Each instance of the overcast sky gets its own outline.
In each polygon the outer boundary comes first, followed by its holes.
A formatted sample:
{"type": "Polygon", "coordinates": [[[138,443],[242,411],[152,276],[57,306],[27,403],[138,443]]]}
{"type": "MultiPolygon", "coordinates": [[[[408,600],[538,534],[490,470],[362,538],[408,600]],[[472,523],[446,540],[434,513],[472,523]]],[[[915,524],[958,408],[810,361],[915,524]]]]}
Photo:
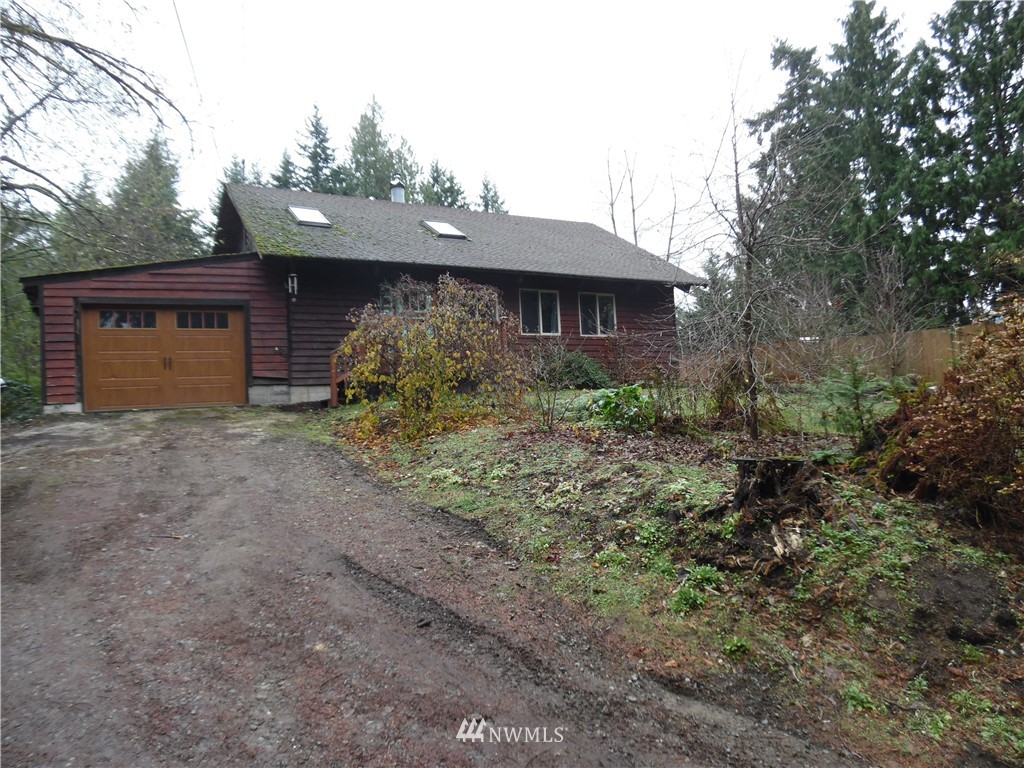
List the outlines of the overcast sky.
{"type": "MultiPolygon", "coordinates": [[[[191,142],[174,133],[171,137],[182,166],[181,194],[185,205],[207,210],[219,177],[233,153],[272,172],[286,148],[293,152],[313,105],[318,103],[340,158],[345,156],[352,129],[373,97],[382,105],[386,133],[407,138],[424,169],[436,158],[454,173],[472,201],[477,198],[484,173],[489,175],[513,214],[593,222],[609,229],[607,159],[620,171],[624,152],[635,158],[639,192],[655,192],[641,213],[659,219],[670,211],[673,180],[682,206],[695,200],[729,120],[729,102],[734,92],[742,116],[772,104],[782,81],[770,68],[770,46],[779,38],[826,53],[840,38],[840,21],[848,12],[848,3],[831,0],[758,2],[513,2],[335,2],[244,0],[175,0],[150,0],[131,23],[130,36],[100,21],[99,32],[166,83],[168,93],[192,122],[191,142]]],[[[906,0],[887,4],[890,17],[900,19],[906,48],[927,34],[928,18],[947,9],[949,2],[906,0]]],[[[655,252],[665,251],[664,234],[650,235],[641,244],[655,252]]],[[[703,255],[698,247],[684,257],[683,266],[695,270],[703,255]]]]}

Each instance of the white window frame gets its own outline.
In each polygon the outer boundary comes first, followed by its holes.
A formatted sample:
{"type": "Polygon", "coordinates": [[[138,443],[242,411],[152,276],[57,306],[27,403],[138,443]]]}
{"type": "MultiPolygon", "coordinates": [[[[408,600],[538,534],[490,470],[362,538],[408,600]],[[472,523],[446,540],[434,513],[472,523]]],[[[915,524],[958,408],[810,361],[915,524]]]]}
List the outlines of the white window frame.
{"type": "Polygon", "coordinates": [[[521,289],[519,291],[519,304],[520,334],[526,336],[561,336],[561,318],[560,295],[558,290],[544,289],[521,289]],[[537,321],[538,332],[528,332],[523,329],[523,312],[522,297],[524,293],[532,293],[537,294],[537,321]],[[553,332],[547,332],[543,331],[543,317],[541,313],[541,294],[553,294],[555,298],[557,329],[553,332]]]}
{"type": "Polygon", "coordinates": [[[578,297],[579,322],[580,328],[580,335],[586,337],[601,337],[614,335],[617,328],[617,302],[613,293],[586,292],[579,292],[578,297]],[[594,297],[595,303],[595,318],[597,326],[597,333],[592,334],[584,332],[583,325],[583,319],[584,313],[582,305],[582,301],[584,296],[594,297]],[[604,329],[601,324],[600,307],[598,302],[601,297],[607,297],[611,299],[612,303],[612,314],[614,327],[610,330],[604,329]]]}

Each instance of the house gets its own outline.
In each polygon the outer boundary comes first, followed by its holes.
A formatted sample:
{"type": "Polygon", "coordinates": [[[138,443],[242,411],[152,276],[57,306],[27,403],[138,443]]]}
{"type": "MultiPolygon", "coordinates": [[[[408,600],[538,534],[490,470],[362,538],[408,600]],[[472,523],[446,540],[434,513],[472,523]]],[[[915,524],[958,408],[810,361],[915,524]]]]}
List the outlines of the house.
{"type": "Polygon", "coordinates": [[[674,331],[674,288],[687,289],[701,280],[591,224],[405,204],[398,186],[391,202],[231,184],[224,187],[217,226],[217,244],[211,257],[25,278],[23,287],[41,317],[43,397],[46,412],[241,404],[276,404],[326,400],[330,394],[330,355],[352,326],[348,314],[374,300],[402,275],[432,282],[445,273],[498,287],[509,310],[520,318],[521,343],[555,337],[596,357],[606,356],[615,332],[645,324],[669,335],[674,331]]]}

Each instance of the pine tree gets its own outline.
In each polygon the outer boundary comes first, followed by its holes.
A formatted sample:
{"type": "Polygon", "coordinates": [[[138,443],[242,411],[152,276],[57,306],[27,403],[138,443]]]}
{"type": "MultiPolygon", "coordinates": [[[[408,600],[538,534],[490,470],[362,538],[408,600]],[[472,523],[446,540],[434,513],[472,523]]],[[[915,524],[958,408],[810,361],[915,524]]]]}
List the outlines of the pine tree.
{"type": "MultiPolygon", "coordinates": [[[[898,48],[899,35],[896,22],[889,22],[883,9],[875,14],[875,2],[853,2],[851,13],[843,23],[844,41],[834,46],[830,58],[836,66],[829,88],[830,107],[843,131],[838,157],[841,167],[855,183],[858,194],[848,202],[841,224],[847,243],[854,252],[887,250],[894,247],[903,248],[903,232],[899,220],[905,201],[905,183],[909,165],[900,130],[901,97],[907,88],[908,70],[898,48]]],[[[856,258],[847,264],[850,272],[856,272],[856,258]]]]}
{"type": "Polygon", "coordinates": [[[264,186],[263,172],[257,164],[248,165],[247,161],[241,158],[237,155],[232,155],[229,165],[224,168],[223,173],[223,180],[227,183],[249,184],[255,186],[264,186]]]}
{"type": "Polygon", "coordinates": [[[931,237],[919,238],[927,244],[932,271],[943,278],[933,282],[943,298],[949,320],[965,320],[985,310],[999,292],[1020,287],[1024,274],[1007,256],[1024,251],[1024,66],[1024,4],[1007,2],[956,3],[931,25],[936,44],[929,50],[917,51],[910,98],[915,102],[907,112],[914,125],[909,142],[915,154],[915,216],[931,237]]]}
{"type": "Polygon", "coordinates": [[[350,195],[381,200],[390,199],[390,191],[393,180],[397,179],[405,183],[407,200],[412,203],[419,199],[419,179],[421,172],[411,148],[403,138],[396,149],[391,146],[392,138],[383,132],[383,114],[380,106],[374,99],[361,116],[352,134],[348,167],[351,178],[350,195]]]}
{"type": "Polygon", "coordinates": [[[280,189],[299,189],[301,185],[300,176],[300,171],[297,166],[292,160],[288,151],[284,151],[277,171],[271,174],[270,178],[270,182],[273,187],[280,189]]]}
{"type": "Polygon", "coordinates": [[[203,242],[197,231],[199,215],[180,206],[177,188],[179,173],[177,161],[170,152],[164,139],[154,134],[136,156],[129,159],[114,186],[107,215],[110,239],[107,246],[108,256],[118,263],[128,263],[182,259],[198,256],[203,249],[203,242]]]}
{"type": "Polygon", "coordinates": [[[454,208],[465,209],[469,207],[462,188],[455,178],[454,174],[440,166],[439,161],[433,160],[427,179],[421,188],[422,197],[425,204],[454,208]]]}
{"type": "MultiPolygon", "coordinates": [[[[788,197],[783,206],[776,199],[769,233],[780,245],[768,253],[767,268],[781,272],[783,280],[802,273],[827,281],[836,301],[845,307],[844,319],[855,326],[865,302],[865,290],[871,276],[892,253],[909,254],[914,240],[904,225],[908,209],[908,180],[913,176],[911,159],[902,134],[910,68],[898,50],[899,33],[895,22],[889,22],[884,11],[875,12],[875,3],[857,1],[844,21],[842,41],[833,46],[829,58],[834,66],[830,73],[821,66],[813,49],[798,49],[779,42],[773,52],[773,65],[788,72],[787,85],[775,106],[748,122],[765,147],[756,168],[761,186],[769,179],[777,193],[788,197]]],[[[912,261],[912,272],[925,276],[928,266],[926,256],[923,263],[912,261]]],[[[920,295],[927,292],[922,280],[906,289],[920,295]]]]}
{"type": "Polygon", "coordinates": [[[74,271],[120,264],[124,259],[116,241],[116,236],[111,207],[100,199],[90,177],[86,176],[71,192],[70,200],[73,204],[54,213],[49,219],[48,232],[48,247],[54,257],[54,269],[74,271]]]}
{"type": "Polygon", "coordinates": [[[299,143],[299,155],[304,159],[304,164],[299,173],[299,179],[302,187],[308,191],[331,194],[347,194],[348,190],[344,170],[336,161],[335,151],[331,145],[328,131],[320,113],[318,106],[314,106],[313,114],[308,118],[306,126],[306,143],[299,143]]]}
{"type": "Polygon", "coordinates": [[[508,213],[504,202],[501,198],[495,185],[494,185],[485,174],[482,184],[480,199],[480,210],[485,212],[500,213],[508,213]]]}

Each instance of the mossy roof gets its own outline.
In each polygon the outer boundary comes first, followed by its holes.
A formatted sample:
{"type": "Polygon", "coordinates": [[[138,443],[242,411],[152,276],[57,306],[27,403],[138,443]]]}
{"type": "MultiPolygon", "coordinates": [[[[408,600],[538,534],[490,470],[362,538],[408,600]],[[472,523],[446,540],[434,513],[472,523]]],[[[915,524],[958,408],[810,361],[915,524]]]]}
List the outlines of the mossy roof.
{"type": "Polygon", "coordinates": [[[306,257],[346,261],[527,273],[531,274],[651,282],[684,286],[704,281],[593,224],[501,214],[233,184],[227,184],[219,222],[221,249],[233,248],[227,227],[240,220],[260,256],[306,257]],[[288,210],[289,205],[316,208],[332,223],[330,228],[300,225],[288,210]],[[447,222],[468,236],[465,240],[439,237],[423,226],[423,220],[447,222]]]}

